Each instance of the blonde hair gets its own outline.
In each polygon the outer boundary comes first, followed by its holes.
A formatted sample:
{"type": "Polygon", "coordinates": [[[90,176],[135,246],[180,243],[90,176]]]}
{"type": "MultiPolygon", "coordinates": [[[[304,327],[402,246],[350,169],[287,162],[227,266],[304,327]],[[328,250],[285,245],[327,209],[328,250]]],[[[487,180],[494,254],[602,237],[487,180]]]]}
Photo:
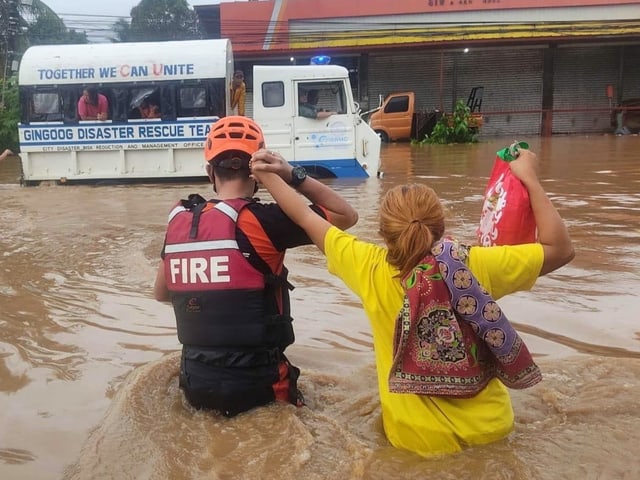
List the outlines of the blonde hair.
{"type": "Polygon", "coordinates": [[[445,228],[445,211],[435,191],[431,188],[423,184],[411,184],[397,186],[388,191],[382,201],[380,208],[380,233],[388,248],[387,261],[400,270],[400,278],[404,278],[431,249],[433,244],[443,236],[445,228]]]}

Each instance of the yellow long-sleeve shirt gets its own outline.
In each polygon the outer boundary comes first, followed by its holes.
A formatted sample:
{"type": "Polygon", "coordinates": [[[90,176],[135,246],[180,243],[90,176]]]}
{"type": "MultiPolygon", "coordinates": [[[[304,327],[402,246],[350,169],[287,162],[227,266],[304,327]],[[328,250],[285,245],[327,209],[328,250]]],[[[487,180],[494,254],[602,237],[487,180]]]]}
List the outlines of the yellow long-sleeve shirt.
{"type": "Polygon", "coordinates": [[[234,86],[233,81],[230,86],[231,109],[235,110],[237,106],[237,114],[243,116],[245,115],[246,85],[243,81],[240,86],[234,86]]]}
{"type": "MultiPolygon", "coordinates": [[[[393,342],[395,321],[402,306],[403,288],[397,276],[398,271],[387,262],[385,248],[359,240],[354,236],[332,227],[325,236],[325,248],[329,272],[339,277],[360,298],[372,328],[383,423],[386,436],[393,446],[409,450],[423,456],[458,452],[465,446],[489,443],[506,437],[513,430],[514,416],[508,390],[498,379],[494,379],[478,394],[471,398],[452,398],[389,392],[388,379],[393,357],[393,342]]],[[[530,289],[538,277],[543,261],[543,248],[539,243],[514,246],[486,247],[471,248],[467,265],[483,287],[496,299],[513,292],[530,289]]]]}

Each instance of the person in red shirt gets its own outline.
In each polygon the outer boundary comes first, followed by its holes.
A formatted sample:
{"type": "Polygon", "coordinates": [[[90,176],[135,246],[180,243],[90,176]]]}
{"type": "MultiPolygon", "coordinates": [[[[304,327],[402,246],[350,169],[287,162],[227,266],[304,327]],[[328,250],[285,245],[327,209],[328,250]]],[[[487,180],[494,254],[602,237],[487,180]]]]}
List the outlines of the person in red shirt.
{"type": "Polygon", "coordinates": [[[83,94],[79,99],[77,108],[78,112],[78,117],[82,120],[98,120],[102,121],[108,119],[108,101],[106,97],[98,92],[95,87],[87,87],[83,90],[83,94]]]}

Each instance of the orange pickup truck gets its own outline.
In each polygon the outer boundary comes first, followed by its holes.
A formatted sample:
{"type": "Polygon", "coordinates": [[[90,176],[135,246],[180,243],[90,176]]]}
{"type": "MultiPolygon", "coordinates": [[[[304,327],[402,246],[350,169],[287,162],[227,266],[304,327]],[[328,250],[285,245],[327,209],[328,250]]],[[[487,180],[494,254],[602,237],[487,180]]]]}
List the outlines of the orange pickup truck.
{"type": "MultiPolygon", "coordinates": [[[[383,142],[414,139],[421,140],[432,131],[436,123],[444,114],[438,110],[428,111],[417,111],[415,93],[410,91],[389,94],[377,109],[370,114],[369,123],[372,129],[378,133],[383,142]]],[[[482,117],[479,112],[471,113],[470,128],[480,128],[482,124],[482,117]]]]}

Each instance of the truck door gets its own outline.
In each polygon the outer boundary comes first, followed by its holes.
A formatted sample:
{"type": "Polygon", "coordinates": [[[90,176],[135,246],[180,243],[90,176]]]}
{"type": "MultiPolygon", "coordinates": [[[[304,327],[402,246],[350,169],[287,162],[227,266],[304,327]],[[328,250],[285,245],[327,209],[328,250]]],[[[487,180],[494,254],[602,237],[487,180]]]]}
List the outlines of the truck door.
{"type": "Polygon", "coordinates": [[[293,116],[294,98],[290,79],[283,75],[283,67],[254,66],[253,118],[261,127],[265,136],[265,141],[267,148],[279,152],[286,160],[291,161],[295,159],[293,147],[293,116]]]}
{"type": "Polygon", "coordinates": [[[353,104],[351,100],[349,86],[346,79],[315,79],[294,82],[294,89],[297,103],[294,119],[294,156],[296,161],[301,162],[306,166],[311,166],[316,162],[326,160],[344,161],[350,163],[356,162],[356,143],[353,104]]]}

